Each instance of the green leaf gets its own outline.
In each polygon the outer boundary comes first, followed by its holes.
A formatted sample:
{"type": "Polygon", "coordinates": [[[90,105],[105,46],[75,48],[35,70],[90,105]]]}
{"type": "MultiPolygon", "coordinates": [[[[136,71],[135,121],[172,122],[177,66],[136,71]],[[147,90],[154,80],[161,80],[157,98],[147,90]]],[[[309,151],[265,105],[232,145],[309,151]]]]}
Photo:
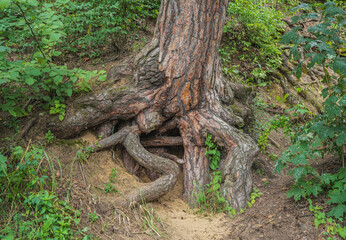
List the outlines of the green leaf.
{"type": "Polygon", "coordinates": [[[300,78],[302,74],[302,62],[299,62],[294,70],[295,73],[297,78],[300,79],[300,78]]]}
{"type": "Polygon", "coordinates": [[[287,193],[287,197],[294,197],[294,200],[297,201],[301,199],[302,196],[303,198],[303,193],[305,192],[301,189],[295,186],[291,188],[287,193]]]}
{"type": "Polygon", "coordinates": [[[7,170],[7,166],[6,161],[7,163],[7,158],[0,153],[0,175],[2,171],[4,173],[6,174],[7,170]]]}
{"type": "Polygon", "coordinates": [[[328,196],[332,199],[327,202],[328,203],[345,203],[346,201],[346,192],[345,190],[343,191],[334,190],[333,192],[328,195],[328,196]]]}
{"type": "Polygon", "coordinates": [[[345,132],[341,132],[341,135],[338,136],[336,140],[336,144],[339,146],[341,146],[345,144],[346,142],[346,136],[345,132]]]}
{"type": "Polygon", "coordinates": [[[59,56],[63,53],[60,51],[54,51],[53,54],[53,56],[59,56]]]}
{"type": "Polygon", "coordinates": [[[328,214],[329,217],[342,218],[346,212],[346,205],[342,204],[338,204],[337,206],[332,208],[332,209],[328,214]]]}
{"type": "Polygon", "coordinates": [[[314,54],[314,55],[311,60],[307,67],[310,68],[312,68],[315,64],[320,65],[321,65],[323,60],[326,58],[323,54],[318,53],[314,54]]]}
{"type": "Polygon", "coordinates": [[[22,147],[21,146],[17,146],[15,147],[10,151],[12,151],[12,155],[18,160],[20,160],[24,153],[24,151],[22,147]]]}
{"type": "Polygon", "coordinates": [[[50,227],[53,222],[53,218],[49,217],[48,218],[44,223],[42,227],[42,231],[44,232],[50,227]]]}
{"type": "Polygon", "coordinates": [[[10,79],[3,78],[0,79],[0,84],[2,84],[10,81],[8,80],[10,79]]]}
{"type": "Polygon", "coordinates": [[[292,157],[291,162],[296,165],[307,165],[308,163],[307,156],[303,153],[299,154],[295,155],[297,156],[292,157]]]}
{"type": "Polygon", "coordinates": [[[38,76],[41,75],[41,72],[39,68],[34,68],[28,72],[30,73],[30,74],[34,76],[38,76]]]}
{"type": "Polygon", "coordinates": [[[333,67],[333,71],[338,72],[336,73],[344,74],[345,76],[346,72],[346,61],[343,57],[343,59],[339,58],[338,60],[334,61],[334,62],[332,66],[333,67]]]}
{"type": "Polygon", "coordinates": [[[325,219],[325,215],[323,218],[324,213],[320,212],[316,212],[315,214],[315,218],[314,223],[317,230],[319,228],[317,227],[321,224],[322,224],[326,223],[325,219]]]}
{"type": "Polygon", "coordinates": [[[71,97],[72,95],[72,89],[70,88],[66,89],[65,91],[68,97],[71,97]]]}
{"type": "Polygon", "coordinates": [[[29,85],[33,85],[34,84],[36,80],[34,78],[30,77],[29,77],[25,79],[25,82],[29,85]]]}
{"type": "Polygon", "coordinates": [[[15,111],[11,108],[9,109],[8,110],[8,111],[12,116],[17,117],[17,115],[15,111]]]}
{"type": "Polygon", "coordinates": [[[11,0],[0,0],[0,9],[3,10],[8,7],[11,3],[11,0]]]}
{"type": "Polygon", "coordinates": [[[317,196],[322,190],[321,185],[319,184],[315,184],[317,183],[313,184],[306,189],[306,190],[307,195],[314,194],[312,195],[317,196]]]}
{"type": "Polygon", "coordinates": [[[344,239],[346,239],[346,226],[341,228],[340,226],[340,228],[336,230],[339,235],[344,239]]]}
{"type": "MultiPolygon", "coordinates": [[[[12,49],[4,46],[0,46],[0,52],[4,52],[10,50],[12,49]]],[[[2,0],[0,0],[0,1],[1,1],[2,0]]]]}
{"type": "Polygon", "coordinates": [[[323,12],[323,13],[325,16],[326,17],[334,17],[335,15],[339,15],[344,16],[345,13],[344,12],[341,8],[333,6],[328,6],[323,12]]]}
{"type": "Polygon", "coordinates": [[[300,35],[296,32],[301,30],[301,27],[294,27],[292,30],[286,33],[282,36],[282,38],[281,42],[284,44],[289,44],[291,42],[296,43],[300,37],[300,35]]]}
{"type": "Polygon", "coordinates": [[[39,2],[35,0],[27,0],[27,3],[32,6],[36,6],[35,7],[39,5],[39,2]]]}
{"type": "Polygon", "coordinates": [[[50,41],[58,41],[62,35],[59,33],[52,33],[50,36],[50,41]]]}
{"type": "Polygon", "coordinates": [[[102,74],[99,78],[99,81],[104,82],[106,79],[107,75],[105,73],[103,76],[102,74]]]}
{"type": "Polygon", "coordinates": [[[59,75],[55,76],[53,79],[54,83],[58,85],[59,83],[63,81],[63,77],[59,75]]]}
{"type": "Polygon", "coordinates": [[[297,181],[301,178],[301,177],[306,175],[307,174],[307,170],[306,167],[297,167],[295,168],[291,171],[293,176],[296,182],[297,181]]]}

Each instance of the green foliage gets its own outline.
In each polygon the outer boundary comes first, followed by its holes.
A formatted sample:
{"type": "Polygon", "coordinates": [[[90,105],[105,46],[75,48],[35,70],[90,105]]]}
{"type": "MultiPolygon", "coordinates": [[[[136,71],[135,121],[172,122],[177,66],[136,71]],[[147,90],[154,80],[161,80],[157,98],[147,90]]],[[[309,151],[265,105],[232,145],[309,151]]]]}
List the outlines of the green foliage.
{"type": "MultiPolygon", "coordinates": [[[[250,200],[247,203],[248,207],[251,208],[256,201],[256,198],[260,198],[261,197],[263,193],[259,191],[260,190],[255,187],[254,187],[253,191],[250,196],[250,200]]],[[[243,214],[246,210],[246,206],[245,208],[241,208],[239,211],[239,213],[243,214]]]]}
{"type": "Polygon", "coordinates": [[[52,143],[53,142],[55,138],[53,134],[49,129],[45,136],[45,138],[47,142],[48,143],[52,143]]]}
{"type": "Polygon", "coordinates": [[[261,197],[263,193],[259,191],[260,190],[255,187],[253,190],[253,192],[251,193],[249,202],[247,203],[249,208],[251,208],[255,202],[256,200],[256,198],[260,198],[261,197]]]}
{"type": "Polygon", "coordinates": [[[55,173],[54,166],[50,161],[48,156],[41,147],[32,146],[28,146],[26,150],[19,146],[15,146],[12,150],[8,158],[0,153],[0,226],[1,224],[0,235],[0,239],[69,239],[77,237],[84,233],[77,231],[76,228],[80,221],[80,212],[73,209],[65,202],[60,200],[54,192],[55,184],[54,186],[55,173]],[[44,168],[42,162],[44,160],[48,161],[49,169],[44,168]],[[51,177],[46,174],[51,172],[51,177]],[[46,189],[51,187],[52,191],[46,189]]]}
{"type": "Polygon", "coordinates": [[[59,120],[62,121],[64,119],[66,112],[65,110],[66,106],[65,104],[61,104],[58,100],[56,101],[54,101],[54,106],[51,106],[49,113],[53,115],[55,114],[59,114],[59,120]]]}
{"type": "Polygon", "coordinates": [[[200,213],[205,211],[210,212],[227,212],[232,216],[236,214],[236,210],[229,206],[229,205],[225,198],[222,196],[220,191],[221,187],[220,185],[222,181],[222,172],[218,170],[219,166],[220,158],[221,154],[216,143],[212,140],[212,135],[208,134],[205,141],[206,149],[205,155],[208,157],[210,162],[209,166],[212,171],[210,183],[205,186],[196,186],[199,190],[196,197],[196,202],[200,213]]]}
{"type": "MultiPolygon", "coordinates": [[[[294,168],[287,172],[294,177],[295,182],[288,194],[296,200],[325,193],[329,199],[328,203],[334,206],[327,216],[343,221],[345,215],[346,205],[346,171],[344,167],[334,174],[326,173],[321,174],[314,168],[310,164],[308,160],[312,161],[318,157],[322,157],[326,154],[337,155],[341,160],[345,153],[343,149],[346,143],[345,130],[345,111],[346,105],[345,90],[346,86],[345,77],[345,70],[346,58],[340,54],[345,41],[340,36],[345,23],[345,14],[340,8],[336,7],[335,3],[327,2],[321,6],[321,14],[304,12],[297,16],[293,17],[292,21],[297,24],[301,21],[311,18],[319,18],[319,23],[310,27],[308,30],[314,37],[310,38],[299,34],[300,27],[295,27],[294,29],[283,36],[283,42],[287,44],[291,42],[295,45],[291,48],[290,54],[298,63],[294,73],[300,78],[303,63],[301,58],[304,53],[299,52],[302,46],[306,52],[309,51],[305,56],[309,61],[308,68],[313,68],[316,64],[321,65],[324,70],[325,75],[322,81],[328,86],[322,91],[322,95],[325,100],[323,104],[324,112],[305,124],[304,126],[296,128],[295,132],[291,136],[293,145],[286,149],[277,162],[275,170],[279,172],[289,164],[293,164],[294,168]],[[333,76],[329,73],[334,70],[333,76]]],[[[308,4],[303,4],[294,9],[294,11],[302,9],[309,10],[308,4]]],[[[319,215],[316,219],[323,219],[319,215]]]]}
{"type": "Polygon", "coordinates": [[[273,119],[270,119],[270,120],[266,127],[264,127],[264,129],[262,133],[259,137],[257,141],[257,143],[260,148],[262,152],[265,152],[266,147],[268,146],[268,138],[271,131],[279,129],[283,129],[286,135],[290,134],[291,132],[292,124],[290,118],[284,115],[280,116],[276,115],[273,119]]]}
{"type": "Polygon", "coordinates": [[[89,220],[94,223],[95,222],[97,221],[99,217],[95,211],[93,212],[88,214],[89,216],[89,220]]]}
{"type": "MultiPolygon", "coordinates": [[[[297,66],[294,71],[298,78],[300,78],[302,71],[302,55],[309,59],[308,68],[313,68],[316,64],[321,65],[324,69],[329,68],[342,76],[346,74],[346,59],[339,53],[346,41],[341,38],[341,31],[345,24],[345,16],[344,11],[340,8],[336,7],[335,3],[331,2],[327,2],[321,6],[321,16],[317,13],[304,13],[297,15],[292,18],[292,23],[297,25],[301,22],[307,19],[319,19],[319,23],[308,28],[308,31],[313,37],[302,36],[299,32],[302,28],[300,26],[296,26],[282,37],[282,43],[287,44],[292,43],[293,45],[290,51],[290,55],[294,60],[298,62],[297,66]],[[310,53],[305,54],[300,51],[303,50],[310,53]]],[[[307,4],[302,4],[292,9],[293,12],[299,10],[311,10],[310,6],[307,4]]],[[[323,81],[328,84],[332,77],[325,71],[326,75],[323,81]]]]}
{"type": "Polygon", "coordinates": [[[314,206],[311,199],[308,199],[310,212],[314,213],[315,221],[314,219],[314,224],[317,230],[320,225],[324,225],[326,230],[323,234],[324,235],[328,236],[327,239],[329,240],[334,239],[332,240],[337,239],[336,236],[338,235],[344,239],[346,238],[346,228],[345,226],[343,227],[334,220],[333,218],[329,217],[327,218],[324,212],[320,211],[321,209],[322,211],[322,207],[318,206],[314,206]]]}
{"type": "MultiPolygon", "coordinates": [[[[252,70],[250,80],[256,82],[263,82],[268,72],[270,72],[277,68],[281,65],[281,53],[279,41],[280,37],[285,25],[282,21],[283,15],[279,10],[275,9],[271,1],[263,1],[253,0],[249,1],[241,0],[238,0],[229,2],[228,13],[229,19],[226,23],[223,30],[224,31],[227,42],[220,51],[221,58],[224,65],[228,65],[234,55],[238,55],[240,60],[250,62],[252,70]]],[[[227,75],[234,75],[234,71],[227,71],[228,67],[224,67],[223,72],[227,75]]]]}
{"type": "Polygon", "coordinates": [[[63,108],[65,99],[80,91],[91,91],[91,78],[98,77],[102,80],[105,78],[103,70],[99,72],[95,71],[91,72],[80,69],[68,69],[67,66],[60,66],[54,63],[54,60],[58,58],[62,53],[59,49],[62,42],[66,40],[66,25],[64,25],[64,18],[54,4],[44,2],[40,3],[34,0],[13,0],[6,3],[0,13],[0,110],[8,112],[15,117],[21,117],[26,115],[37,105],[46,109],[51,108],[51,113],[58,113],[61,121],[64,116],[64,110],[63,108]]]}
{"type": "Polygon", "coordinates": [[[115,179],[118,173],[116,168],[114,168],[113,167],[112,172],[110,176],[109,181],[108,183],[103,186],[105,186],[104,189],[105,192],[110,193],[114,192],[118,192],[118,190],[116,190],[114,185],[112,185],[113,182],[113,184],[115,183],[115,179]]]}
{"type": "Polygon", "coordinates": [[[122,51],[130,48],[128,42],[138,29],[147,27],[142,23],[147,18],[156,18],[159,12],[160,0],[151,1],[147,0],[120,0],[116,1],[108,0],[103,1],[97,0],[91,1],[55,1],[56,7],[60,9],[66,16],[63,21],[66,25],[71,26],[65,31],[68,35],[66,43],[61,46],[69,52],[81,53],[84,51],[91,51],[85,56],[98,56],[101,51],[96,51],[93,49],[107,46],[116,51],[122,51]]]}
{"type": "Polygon", "coordinates": [[[82,162],[87,162],[87,161],[91,155],[94,152],[94,148],[89,146],[90,147],[85,147],[83,146],[77,153],[74,159],[79,161],[82,162]]]}

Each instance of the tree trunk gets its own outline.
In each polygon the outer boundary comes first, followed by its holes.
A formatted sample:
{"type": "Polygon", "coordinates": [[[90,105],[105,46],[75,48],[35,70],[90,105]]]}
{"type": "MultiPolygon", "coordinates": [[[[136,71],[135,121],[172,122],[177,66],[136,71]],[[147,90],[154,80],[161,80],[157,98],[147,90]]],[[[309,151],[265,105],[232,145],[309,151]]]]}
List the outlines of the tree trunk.
{"type": "MultiPolygon", "coordinates": [[[[132,157],[141,165],[151,170],[162,173],[160,177],[141,190],[141,196],[150,201],[166,193],[175,183],[178,173],[178,165],[170,159],[155,155],[145,150],[138,137],[143,133],[152,138],[143,141],[144,146],[171,146],[183,144],[184,150],[183,168],[184,182],[184,200],[194,203],[199,186],[203,186],[209,182],[209,163],[205,153],[204,141],[206,134],[210,133],[216,138],[219,145],[224,147],[228,154],[220,163],[224,178],[222,193],[233,207],[238,208],[244,207],[252,187],[250,168],[254,156],[258,151],[256,144],[249,136],[233,127],[242,124],[242,119],[234,115],[230,109],[224,106],[232,104],[234,97],[231,88],[222,75],[218,53],[228,2],[224,0],[187,1],[179,0],[164,0],[162,3],[154,37],[151,43],[146,46],[136,58],[134,63],[129,63],[128,68],[133,64],[131,85],[120,88],[115,87],[99,92],[80,97],[69,107],[63,123],[52,119],[49,126],[58,137],[69,137],[83,130],[111,120],[123,120],[132,121],[132,126],[123,128],[113,135],[100,141],[100,146],[95,146],[96,150],[116,144],[121,143],[132,157]],[[156,137],[178,127],[182,140],[178,136],[170,137],[156,137]]],[[[141,200],[138,192],[129,195],[130,202],[141,200]]],[[[115,78],[122,73],[120,69],[116,69],[109,75],[115,78]]]]}

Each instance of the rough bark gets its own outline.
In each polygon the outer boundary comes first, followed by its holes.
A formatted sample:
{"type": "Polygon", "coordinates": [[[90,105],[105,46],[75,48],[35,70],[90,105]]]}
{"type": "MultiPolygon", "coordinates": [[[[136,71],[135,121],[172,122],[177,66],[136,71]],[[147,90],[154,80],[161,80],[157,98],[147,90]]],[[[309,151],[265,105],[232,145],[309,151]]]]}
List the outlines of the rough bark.
{"type": "MultiPolygon", "coordinates": [[[[133,75],[131,83],[125,87],[115,87],[80,97],[68,107],[67,113],[63,122],[51,121],[49,126],[58,137],[70,137],[87,128],[93,127],[108,121],[119,120],[128,120],[133,126],[124,128],[111,136],[100,141],[97,150],[117,144],[122,144],[130,156],[143,167],[162,174],[158,179],[126,196],[127,203],[140,202],[143,197],[148,201],[153,200],[163,195],[175,184],[179,169],[172,156],[161,157],[146,150],[143,146],[171,146],[183,144],[184,150],[183,168],[184,176],[184,200],[194,203],[198,186],[203,186],[209,182],[209,162],[205,155],[204,138],[207,133],[214,135],[219,145],[223,145],[228,154],[221,162],[220,168],[223,173],[222,193],[233,207],[238,208],[244,207],[252,188],[250,167],[258,149],[255,143],[249,136],[233,127],[244,123],[243,119],[235,115],[228,106],[233,103],[234,97],[232,88],[222,76],[218,53],[228,2],[223,0],[188,1],[180,0],[164,0],[162,3],[154,37],[151,43],[147,45],[129,66],[133,75]],[[159,136],[170,132],[175,128],[179,129],[180,136],[159,136]],[[155,135],[141,143],[140,134],[148,136],[155,135]]],[[[247,96],[246,92],[237,95],[247,96]]],[[[117,76],[116,71],[111,76],[117,76]]]]}

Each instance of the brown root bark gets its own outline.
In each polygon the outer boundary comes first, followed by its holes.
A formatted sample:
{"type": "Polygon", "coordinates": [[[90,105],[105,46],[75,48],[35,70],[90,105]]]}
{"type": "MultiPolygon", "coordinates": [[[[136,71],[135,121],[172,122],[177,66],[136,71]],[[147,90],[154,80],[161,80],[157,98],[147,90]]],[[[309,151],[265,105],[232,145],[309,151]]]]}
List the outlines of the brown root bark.
{"type": "Polygon", "coordinates": [[[164,158],[149,152],[141,144],[138,133],[138,128],[134,127],[125,127],[109,137],[103,139],[96,144],[91,146],[95,151],[99,151],[103,149],[108,148],[113,145],[121,143],[125,148],[128,154],[139,164],[149,170],[162,174],[158,179],[144,186],[137,190],[134,190],[125,196],[116,199],[117,206],[125,207],[142,202],[143,200],[150,201],[154,200],[167,193],[176,183],[179,172],[179,168],[177,164],[169,159],[164,158]]]}
{"type": "Polygon", "coordinates": [[[192,196],[199,190],[198,187],[203,186],[208,182],[208,172],[202,171],[204,165],[210,166],[204,154],[203,140],[197,132],[202,132],[204,135],[208,133],[212,134],[216,139],[219,146],[223,146],[228,153],[226,157],[220,161],[220,168],[223,174],[224,180],[221,186],[223,196],[227,199],[231,206],[238,208],[243,208],[252,189],[251,167],[253,158],[259,153],[258,148],[251,137],[243,133],[237,129],[231,126],[219,117],[208,111],[202,110],[190,112],[186,117],[182,119],[181,126],[181,134],[184,140],[185,151],[184,160],[184,197],[191,202],[192,196]]]}

